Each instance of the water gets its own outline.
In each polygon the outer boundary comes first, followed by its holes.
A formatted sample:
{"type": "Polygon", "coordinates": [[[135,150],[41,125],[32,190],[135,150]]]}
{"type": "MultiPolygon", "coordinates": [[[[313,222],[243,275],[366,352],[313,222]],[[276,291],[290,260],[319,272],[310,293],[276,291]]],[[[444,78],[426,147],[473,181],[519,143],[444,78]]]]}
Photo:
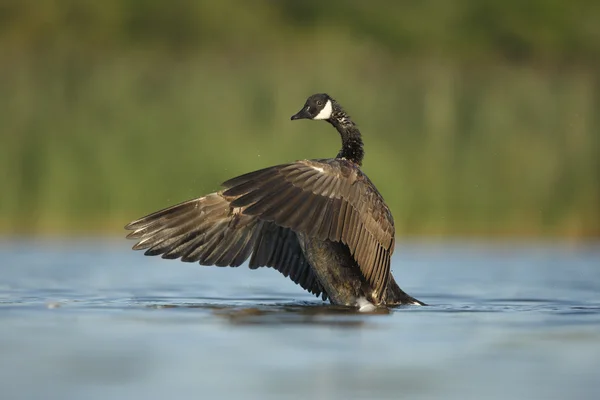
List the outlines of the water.
{"type": "Polygon", "coordinates": [[[123,240],[87,240],[67,241],[3,240],[0,244],[0,398],[5,399],[169,399],[190,398],[265,399],[307,398],[326,399],[367,398],[458,399],[600,399],[600,242],[575,245],[560,242],[494,243],[460,241],[406,241],[398,247],[393,259],[394,275],[406,291],[431,305],[427,307],[408,306],[373,315],[358,314],[342,308],[326,306],[274,271],[208,267],[146,257],[129,250],[131,243],[123,240]]]}

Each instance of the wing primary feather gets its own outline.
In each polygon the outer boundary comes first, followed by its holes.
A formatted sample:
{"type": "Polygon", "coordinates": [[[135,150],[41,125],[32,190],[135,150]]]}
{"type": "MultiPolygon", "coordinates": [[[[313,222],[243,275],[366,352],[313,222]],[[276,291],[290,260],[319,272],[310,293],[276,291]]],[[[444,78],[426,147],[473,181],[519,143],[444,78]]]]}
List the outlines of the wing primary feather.
{"type": "MultiPolygon", "coordinates": [[[[377,266],[380,270],[386,263],[386,254],[385,250],[381,247],[379,247],[379,255],[377,265],[377,266]]],[[[373,282],[372,284],[377,288],[375,289],[379,289],[377,286],[377,282],[373,282]]],[[[379,283],[379,286],[381,286],[381,283],[379,283]]]]}
{"type": "Polygon", "coordinates": [[[358,260],[360,260],[360,265],[365,272],[365,276],[369,281],[371,279],[372,269],[372,265],[369,265],[366,261],[366,253],[364,248],[366,237],[368,233],[362,230],[357,230],[358,234],[357,233],[356,255],[358,260]]]}
{"type": "Polygon", "coordinates": [[[342,211],[343,213],[342,204],[342,200],[338,198],[333,198],[331,204],[331,208],[327,217],[329,221],[328,224],[323,224],[323,234],[326,235],[326,238],[333,241],[339,241],[340,239],[336,235],[338,228],[339,221],[342,217],[342,211]]]}
{"type": "Polygon", "coordinates": [[[217,252],[217,257],[214,262],[215,265],[220,267],[231,266],[232,263],[235,256],[243,245],[246,239],[252,232],[243,228],[238,230],[231,230],[225,233],[218,246],[215,252],[217,252]]]}
{"type": "Polygon", "coordinates": [[[259,221],[251,234],[245,242],[243,246],[233,260],[231,266],[236,267],[240,265],[249,258],[255,244],[259,240],[261,229],[262,231],[263,222],[259,221]]]}
{"type": "Polygon", "coordinates": [[[311,192],[303,192],[299,199],[300,205],[294,209],[292,209],[285,219],[285,222],[284,226],[288,227],[294,230],[298,227],[316,201],[316,196],[311,192]]]}
{"type": "MultiPolygon", "coordinates": [[[[274,260],[273,265],[281,265],[280,272],[286,276],[289,276],[289,272],[294,266],[286,261],[292,256],[294,250],[290,245],[291,243],[287,234],[286,234],[285,238],[283,251],[280,251],[277,258],[274,260]]],[[[286,229],[286,232],[292,232],[288,229],[286,229]]]]}
{"type": "Polygon", "coordinates": [[[189,200],[167,208],[160,210],[138,219],[127,224],[125,227],[126,230],[137,230],[148,225],[149,224],[154,222],[167,215],[174,216],[180,212],[184,212],[188,211],[188,206],[192,204],[201,200],[202,198],[196,199],[189,200]]]}
{"type": "Polygon", "coordinates": [[[334,192],[337,180],[336,181],[336,176],[330,175],[326,175],[322,181],[320,183],[319,194],[325,197],[335,197],[334,192]]]}
{"type": "Polygon", "coordinates": [[[301,190],[301,189],[292,186],[292,191],[286,192],[285,196],[282,196],[280,200],[269,207],[264,213],[264,217],[270,220],[283,220],[287,219],[290,214],[300,206],[305,199],[301,190]]]}
{"type": "MultiPolygon", "coordinates": [[[[352,247],[352,254],[355,255],[357,248],[356,243],[357,245],[358,233],[360,228],[358,225],[358,221],[357,214],[352,207],[349,205],[346,212],[350,214],[349,218],[349,222],[347,226],[348,231],[347,236],[348,245],[352,247]]],[[[345,227],[346,229],[346,224],[345,227]]]]}
{"type": "MultiPolygon", "coordinates": [[[[247,207],[243,212],[249,215],[260,215],[262,219],[269,219],[270,213],[271,210],[275,210],[287,203],[296,200],[292,194],[295,192],[293,187],[287,187],[279,191],[273,191],[272,195],[266,196],[259,201],[247,207]]],[[[299,191],[298,194],[303,193],[299,191]]]]}
{"type": "Polygon", "coordinates": [[[340,211],[337,217],[337,221],[332,225],[332,229],[330,231],[329,239],[335,241],[342,241],[346,238],[342,238],[342,234],[344,231],[345,221],[347,217],[346,214],[346,210],[348,206],[346,201],[340,199],[340,211]]]}
{"type": "Polygon", "coordinates": [[[314,227],[313,234],[317,239],[322,241],[328,239],[328,233],[331,227],[332,218],[331,214],[333,213],[331,211],[334,205],[334,199],[329,199],[325,204],[320,215],[317,219],[314,227]]]}
{"type": "MultiPolygon", "coordinates": [[[[271,175],[272,176],[274,172],[278,170],[280,166],[274,166],[265,168],[251,172],[232,178],[222,183],[222,185],[227,191],[245,184],[258,182],[262,180],[267,176],[271,175]]],[[[236,194],[223,193],[227,196],[236,196],[236,194]]]]}
{"type": "Polygon", "coordinates": [[[318,172],[311,168],[307,169],[299,170],[298,173],[290,173],[285,176],[285,180],[298,187],[301,187],[306,190],[310,190],[309,187],[315,179],[319,176],[318,172]]]}
{"type": "Polygon", "coordinates": [[[251,206],[262,201],[266,202],[270,199],[277,196],[279,191],[284,187],[281,182],[275,182],[275,184],[267,190],[264,190],[263,187],[258,187],[256,190],[250,191],[243,195],[234,199],[231,203],[231,207],[242,207],[251,206]]]}
{"type": "Polygon", "coordinates": [[[241,239],[235,249],[235,251],[232,251],[231,258],[229,265],[233,267],[237,267],[243,263],[248,257],[250,253],[251,249],[251,245],[256,238],[256,232],[260,230],[260,226],[263,223],[258,220],[252,231],[246,233],[241,239]]]}
{"type": "Polygon", "coordinates": [[[284,243],[286,238],[282,235],[282,231],[279,227],[275,232],[273,232],[272,238],[270,238],[273,242],[271,254],[267,262],[270,265],[275,265],[280,258],[282,250],[285,248],[284,243]]]}
{"type": "Polygon", "coordinates": [[[326,208],[328,199],[321,196],[315,196],[317,195],[311,197],[312,206],[306,210],[306,213],[295,229],[298,231],[305,232],[310,236],[316,236],[316,232],[322,219],[322,215],[326,208]]]}
{"type": "Polygon", "coordinates": [[[368,265],[375,265],[376,258],[379,246],[376,241],[373,237],[369,235],[368,244],[368,249],[369,255],[366,261],[368,265]]]}
{"type": "Polygon", "coordinates": [[[383,292],[387,286],[389,280],[390,266],[390,256],[388,252],[384,250],[385,254],[384,263],[380,268],[381,273],[380,276],[380,283],[377,285],[383,289],[379,292],[383,292]]]}
{"type": "Polygon", "coordinates": [[[250,260],[249,267],[252,269],[256,269],[263,265],[267,265],[269,255],[266,240],[266,236],[263,232],[258,239],[254,247],[252,255],[250,260]]]}

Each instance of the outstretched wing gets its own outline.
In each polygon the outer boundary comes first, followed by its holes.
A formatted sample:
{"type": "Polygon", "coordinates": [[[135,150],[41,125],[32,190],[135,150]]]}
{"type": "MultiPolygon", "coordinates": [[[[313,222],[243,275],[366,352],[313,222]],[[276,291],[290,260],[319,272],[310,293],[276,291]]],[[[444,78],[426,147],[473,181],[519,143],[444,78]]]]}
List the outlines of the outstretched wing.
{"type": "Polygon", "coordinates": [[[130,223],[125,228],[133,231],[126,237],[138,240],[137,244],[133,246],[134,250],[146,250],[145,255],[162,255],[162,258],[171,259],[181,258],[184,262],[198,262],[203,265],[229,266],[236,267],[242,264],[252,254],[249,266],[254,269],[263,266],[272,267],[308,291],[326,300],[327,295],[304,256],[296,235],[292,230],[241,212],[241,209],[233,207],[230,203],[233,198],[218,192],[161,210],[130,223]]]}
{"type": "Polygon", "coordinates": [[[253,172],[231,179],[223,184],[226,189],[223,194],[234,198],[231,205],[242,210],[243,215],[251,215],[280,226],[324,240],[340,241],[348,246],[362,273],[374,290],[374,296],[378,298],[383,295],[389,279],[390,271],[390,259],[394,249],[394,225],[392,216],[382,197],[372,183],[361,171],[357,165],[344,159],[327,159],[323,160],[304,160],[289,164],[280,165],[253,172]]]}

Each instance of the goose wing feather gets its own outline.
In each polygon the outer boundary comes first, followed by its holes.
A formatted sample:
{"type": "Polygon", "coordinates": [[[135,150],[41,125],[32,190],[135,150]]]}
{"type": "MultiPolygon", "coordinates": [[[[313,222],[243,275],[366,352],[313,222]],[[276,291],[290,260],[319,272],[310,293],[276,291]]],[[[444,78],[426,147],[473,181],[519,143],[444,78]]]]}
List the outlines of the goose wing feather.
{"type": "Polygon", "coordinates": [[[321,160],[303,160],[288,164],[284,164],[241,175],[225,182],[223,196],[231,196],[231,207],[242,209],[242,215],[255,217],[262,221],[319,238],[342,242],[347,245],[365,278],[373,286],[375,298],[382,296],[388,283],[390,272],[390,260],[394,249],[395,239],[394,221],[390,211],[380,194],[372,183],[356,164],[344,159],[323,159],[321,160]]]}
{"type": "MultiPolygon", "coordinates": [[[[249,264],[250,268],[267,267],[274,268],[309,292],[326,300],[327,295],[303,253],[295,233],[290,229],[245,213],[239,208],[232,206],[231,202],[235,197],[225,195],[220,191],[200,198],[187,201],[151,214],[130,223],[125,228],[132,231],[128,234],[128,238],[137,240],[133,250],[145,250],[145,254],[170,259],[180,259],[186,262],[198,262],[203,265],[209,265],[238,267],[251,256],[249,264]]],[[[252,187],[240,186],[242,191],[252,190],[252,187]]]]}

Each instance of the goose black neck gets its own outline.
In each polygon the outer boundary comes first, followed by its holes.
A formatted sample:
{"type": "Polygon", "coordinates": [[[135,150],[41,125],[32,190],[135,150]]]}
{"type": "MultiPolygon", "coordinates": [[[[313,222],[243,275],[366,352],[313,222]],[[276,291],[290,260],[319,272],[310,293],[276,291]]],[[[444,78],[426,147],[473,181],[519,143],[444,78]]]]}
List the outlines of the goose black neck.
{"type": "Polygon", "coordinates": [[[356,125],[340,106],[336,103],[334,103],[333,112],[331,117],[327,121],[333,125],[340,134],[342,141],[342,147],[336,158],[344,158],[353,162],[359,165],[362,165],[364,154],[363,143],[360,131],[356,125]]]}

